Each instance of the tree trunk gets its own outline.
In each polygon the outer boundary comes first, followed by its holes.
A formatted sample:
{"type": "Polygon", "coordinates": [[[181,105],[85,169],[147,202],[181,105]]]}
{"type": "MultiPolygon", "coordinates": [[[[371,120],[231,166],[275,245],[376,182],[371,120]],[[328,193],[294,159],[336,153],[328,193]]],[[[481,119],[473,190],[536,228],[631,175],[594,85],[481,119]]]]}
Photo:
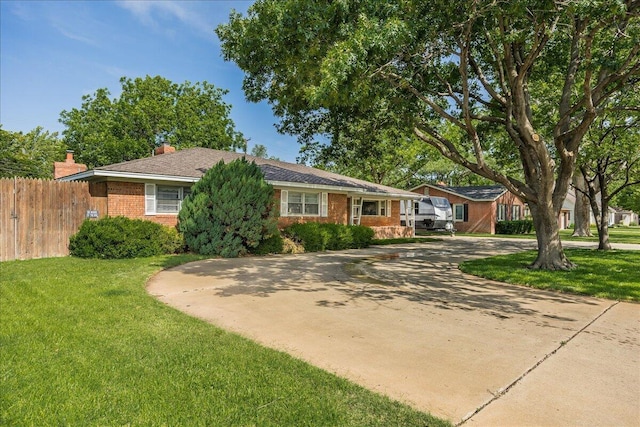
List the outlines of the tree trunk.
{"type": "Polygon", "coordinates": [[[587,186],[583,175],[577,170],[573,177],[573,185],[575,188],[576,199],[574,213],[574,231],[572,236],[581,237],[591,237],[592,235],[590,228],[590,206],[589,199],[585,193],[587,190],[587,186]]]}
{"type": "Polygon", "coordinates": [[[530,207],[536,232],[538,247],[538,255],[535,261],[528,267],[532,269],[559,270],[569,270],[575,267],[573,263],[567,259],[564,253],[560,239],[557,214],[551,203],[547,205],[537,205],[530,202],[530,207]]]}
{"type": "Polygon", "coordinates": [[[608,224],[609,220],[609,216],[608,201],[605,194],[605,190],[602,190],[600,194],[601,196],[601,205],[600,224],[598,224],[598,233],[599,243],[598,250],[611,250],[612,248],[609,239],[608,224]]]}

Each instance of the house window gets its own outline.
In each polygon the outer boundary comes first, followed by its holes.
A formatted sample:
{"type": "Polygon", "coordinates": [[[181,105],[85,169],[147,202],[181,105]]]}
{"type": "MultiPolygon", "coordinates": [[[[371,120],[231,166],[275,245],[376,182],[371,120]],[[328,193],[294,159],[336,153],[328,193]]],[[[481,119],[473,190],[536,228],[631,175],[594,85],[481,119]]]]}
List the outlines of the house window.
{"type": "Polygon", "coordinates": [[[191,187],[168,186],[152,184],[145,184],[145,214],[149,215],[160,214],[177,214],[180,210],[183,201],[191,192],[191,187]]]}
{"type": "Polygon", "coordinates": [[[287,212],[288,215],[319,215],[319,193],[288,192],[287,205],[288,205],[287,212]]]}
{"type": "Polygon", "coordinates": [[[320,216],[327,217],[327,206],[328,198],[327,193],[296,192],[285,190],[281,190],[281,216],[320,216]]]}
{"type": "Polygon", "coordinates": [[[497,221],[505,221],[506,219],[506,211],[507,206],[504,204],[498,204],[497,209],[497,221]]]}
{"type": "Polygon", "coordinates": [[[520,220],[521,218],[521,206],[517,205],[513,205],[511,211],[512,209],[511,216],[511,220],[520,220]]]}
{"type": "Polygon", "coordinates": [[[468,204],[454,204],[453,206],[453,210],[454,222],[468,222],[468,204]]]}
{"type": "Polygon", "coordinates": [[[390,216],[390,201],[380,200],[363,200],[362,205],[362,216],[390,216]]]}

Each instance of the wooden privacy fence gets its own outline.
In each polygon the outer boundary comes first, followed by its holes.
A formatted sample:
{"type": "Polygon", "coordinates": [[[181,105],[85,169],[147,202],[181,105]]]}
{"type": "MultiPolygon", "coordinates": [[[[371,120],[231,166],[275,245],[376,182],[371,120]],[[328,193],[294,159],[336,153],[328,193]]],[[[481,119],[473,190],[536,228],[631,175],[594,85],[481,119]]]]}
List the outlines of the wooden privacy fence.
{"type": "Polygon", "coordinates": [[[91,197],[88,182],[62,182],[47,180],[18,178],[0,179],[0,261],[65,256],[69,254],[68,247],[69,239],[78,229],[87,216],[88,211],[97,211],[102,217],[107,211],[106,197],[91,197]]]}

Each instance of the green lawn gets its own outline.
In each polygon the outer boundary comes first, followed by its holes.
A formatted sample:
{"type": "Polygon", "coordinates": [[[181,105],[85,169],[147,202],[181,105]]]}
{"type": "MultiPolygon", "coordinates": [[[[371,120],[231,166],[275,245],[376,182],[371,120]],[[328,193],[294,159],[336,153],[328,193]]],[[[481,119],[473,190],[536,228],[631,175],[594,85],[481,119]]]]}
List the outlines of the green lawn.
{"type": "Polygon", "coordinates": [[[184,262],[195,257],[162,257],[132,260],[85,260],[69,257],[0,263],[0,425],[83,425],[304,426],[416,426],[449,424],[367,390],[280,352],[274,351],[190,317],[160,303],[146,293],[144,287],[149,277],[162,268],[184,262]]]}
{"type": "Polygon", "coordinates": [[[569,259],[579,266],[571,271],[546,271],[530,270],[525,268],[535,260],[537,251],[530,251],[508,255],[498,256],[470,261],[460,264],[460,268],[463,272],[499,281],[530,286],[535,288],[556,290],[565,292],[588,295],[616,300],[629,301],[640,301],[640,251],[603,251],[580,249],[565,249],[565,253],[569,259]]]}
{"type": "MultiPolygon", "coordinates": [[[[611,243],[619,243],[640,244],[640,227],[617,227],[609,229],[610,239],[611,243]]],[[[592,230],[593,237],[586,238],[584,237],[572,237],[573,230],[571,229],[560,231],[561,240],[566,241],[583,241],[598,242],[597,230],[593,227],[592,230]]],[[[532,239],[536,238],[535,233],[524,235],[494,235],[483,233],[455,233],[459,236],[480,237],[504,237],[511,238],[532,239]]],[[[425,232],[423,231],[416,234],[427,236],[434,236],[443,235],[432,232],[425,232]]]]}

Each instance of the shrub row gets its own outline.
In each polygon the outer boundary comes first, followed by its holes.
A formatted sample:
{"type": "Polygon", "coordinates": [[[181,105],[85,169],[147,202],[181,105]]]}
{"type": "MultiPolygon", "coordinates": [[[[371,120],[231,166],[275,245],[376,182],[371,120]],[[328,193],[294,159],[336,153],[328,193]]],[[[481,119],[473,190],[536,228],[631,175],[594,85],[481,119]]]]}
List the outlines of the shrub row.
{"type": "Polygon", "coordinates": [[[356,248],[364,248],[370,245],[374,235],[373,229],[365,226],[349,225],[345,225],[330,223],[319,223],[312,222],[308,223],[296,223],[286,228],[282,233],[295,242],[299,242],[304,248],[305,252],[314,252],[328,250],[338,250],[356,248]]]}
{"type": "Polygon", "coordinates": [[[516,220],[514,221],[498,221],[496,225],[496,234],[527,234],[533,231],[533,220],[516,220]]]}
{"type": "Polygon", "coordinates": [[[168,227],[149,221],[119,217],[106,217],[96,221],[85,220],[77,233],[71,237],[69,247],[71,255],[84,258],[98,258],[113,259],[143,257],[174,253],[180,251],[183,246],[183,239],[176,229],[168,227]]]}

